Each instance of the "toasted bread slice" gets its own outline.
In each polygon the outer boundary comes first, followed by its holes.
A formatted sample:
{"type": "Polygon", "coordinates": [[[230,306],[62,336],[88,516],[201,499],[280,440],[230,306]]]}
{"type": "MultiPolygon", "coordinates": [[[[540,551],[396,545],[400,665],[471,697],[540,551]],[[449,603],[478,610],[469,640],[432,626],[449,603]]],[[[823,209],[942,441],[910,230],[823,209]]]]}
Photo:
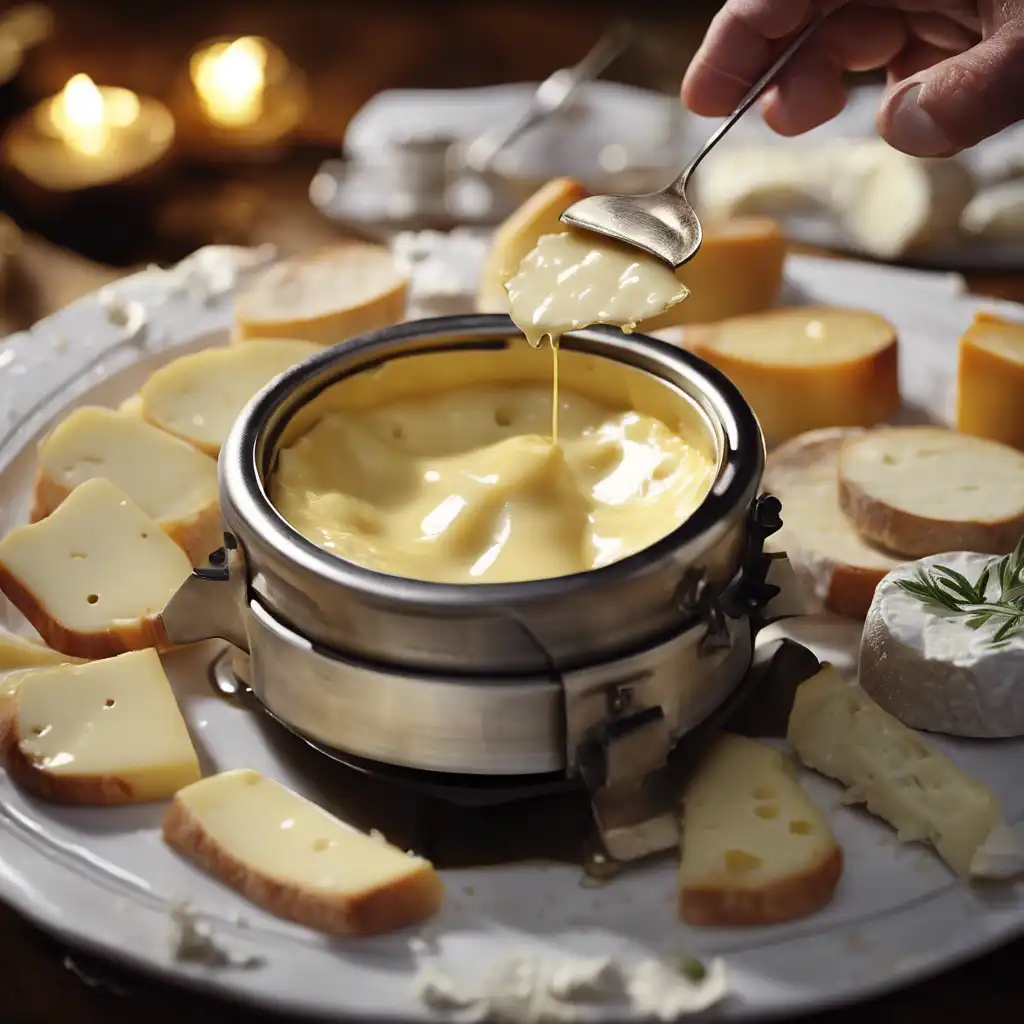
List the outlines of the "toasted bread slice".
{"type": "Polygon", "coordinates": [[[846,440],[839,455],[839,504],[863,538],[873,545],[913,558],[953,551],[1004,554],[1012,550],[1024,532],[1024,454],[1005,445],[938,427],[891,427],[846,440]]]}
{"type": "Polygon", "coordinates": [[[801,307],[773,310],[730,319],[717,324],[691,327],[685,333],[683,344],[695,354],[722,370],[739,388],[757,415],[769,445],[779,443],[806,431],[828,427],[871,426],[883,422],[898,409],[900,402],[897,375],[897,339],[894,327],[882,317],[865,311],[824,307],[801,307]]]}
{"type": "Polygon", "coordinates": [[[252,770],[238,769],[207,778],[178,792],[165,818],[163,832],[166,842],[232,888],[270,912],[325,933],[365,936],[375,935],[419,922],[435,914],[443,898],[443,885],[430,863],[357,831],[299,795],[252,770]]]}
{"type": "Polygon", "coordinates": [[[998,799],[987,787],[968,776],[946,757],[929,747],[919,735],[878,706],[863,689],[844,680],[832,665],[827,665],[797,688],[788,728],[788,740],[803,764],[848,786],[846,803],[866,805],[867,810],[893,826],[901,842],[926,841],[935,847],[944,861],[960,876],[969,876],[974,855],[998,825],[1005,825],[998,799]]]}
{"type": "Polygon", "coordinates": [[[264,272],[236,301],[234,340],[293,338],[324,345],[342,342],[356,336],[401,322],[405,317],[409,276],[399,267],[389,248],[367,242],[350,241],[312,254],[282,261],[264,272]]]}
{"type": "Polygon", "coordinates": [[[142,803],[163,799],[202,777],[195,751],[156,650],[147,649],[85,664],[33,669],[20,674],[15,686],[7,686],[7,699],[0,703],[0,758],[11,778],[45,798],[61,803],[99,805],[142,803]]]}
{"type": "Polygon", "coordinates": [[[85,658],[102,658],[145,647],[169,645],[158,615],[192,570],[188,556],[148,516],[110,482],[100,477],[81,483],[49,517],[37,523],[16,528],[0,541],[0,589],[31,623],[49,646],[62,653],[85,658]]]}
{"type": "Polygon", "coordinates": [[[80,660],[49,648],[39,641],[11,633],[0,627],[0,674],[22,669],[60,665],[79,662],[80,660]]]}
{"type": "Polygon", "coordinates": [[[206,564],[207,556],[222,544],[216,460],[139,418],[99,407],[81,407],[73,412],[53,430],[41,444],[31,520],[37,521],[51,514],[77,485],[89,479],[101,476],[114,484],[159,525],[189,556],[194,565],[206,564]]]}
{"type": "Polygon", "coordinates": [[[504,284],[518,272],[521,262],[535,247],[541,236],[560,233],[568,229],[558,219],[570,205],[586,197],[586,191],[580,183],[570,178],[557,178],[548,182],[509,216],[497,229],[482,267],[476,302],[478,312],[505,313],[509,312],[509,299],[504,284]]]}
{"type": "Polygon", "coordinates": [[[988,315],[979,315],[960,340],[957,380],[956,415],[956,429],[960,432],[997,441],[1024,451],[1024,322],[1015,323],[988,315]]]}
{"type": "Polygon", "coordinates": [[[259,340],[244,345],[208,349],[180,357],[155,372],[141,388],[142,415],[151,424],[185,441],[209,455],[216,457],[234,422],[251,398],[279,374],[321,350],[320,346],[305,341],[287,340],[259,340]]]}
{"type": "Polygon", "coordinates": [[[807,596],[836,614],[863,619],[866,615],[877,586],[884,576],[900,562],[899,558],[875,548],[863,540],[839,506],[838,487],[838,456],[845,441],[863,435],[863,431],[852,429],[821,429],[795,438],[770,453],[763,481],[764,489],[782,501],[783,529],[766,541],[766,551],[788,554],[791,565],[808,592],[807,596]]]}
{"type": "Polygon", "coordinates": [[[782,752],[761,742],[725,733],[717,739],[685,792],[679,878],[679,916],[694,925],[759,925],[791,920],[811,913],[831,900],[843,869],[843,854],[824,816],[801,789],[792,761],[782,752]]]}

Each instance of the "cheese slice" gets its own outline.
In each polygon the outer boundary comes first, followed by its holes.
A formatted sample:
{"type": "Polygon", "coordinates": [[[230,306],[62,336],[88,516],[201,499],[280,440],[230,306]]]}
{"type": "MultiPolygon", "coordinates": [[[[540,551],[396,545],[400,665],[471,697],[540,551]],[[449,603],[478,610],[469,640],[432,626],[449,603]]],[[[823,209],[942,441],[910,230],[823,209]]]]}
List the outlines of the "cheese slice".
{"type": "Polygon", "coordinates": [[[234,338],[239,341],[257,338],[295,338],[323,345],[335,343],[401,322],[405,318],[408,278],[387,247],[365,242],[350,241],[326,250],[280,262],[261,275],[236,301],[234,338]]]}
{"type": "Polygon", "coordinates": [[[135,649],[168,643],[157,616],[191,572],[189,557],[154,522],[109,481],[96,477],[78,486],[50,516],[37,523],[16,528],[0,541],[0,589],[33,625],[50,647],[67,654],[88,658],[105,657],[135,649]]]}
{"type": "Polygon", "coordinates": [[[0,673],[26,668],[50,666],[72,663],[79,660],[47,647],[39,641],[14,634],[0,628],[0,673]]]}
{"type": "Polygon", "coordinates": [[[810,914],[831,900],[843,869],[843,857],[827,820],[801,788],[792,761],[778,749],[745,737],[725,733],[715,741],[685,792],[679,877],[679,916],[694,925],[752,925],[786,921],[810,914]]]}
{"type": "Polygon", "coordinates": [[[878,584],[902,559],[873,547],[862,538],[840,507],[838,489],[838,458],[844,442],[863,433],[856,429],[826,429],[805,433],[780,446],[768,456],[762,488],[780,499],[783,506],[783,528],[765,541],[765,552],[786,555],[804,590],[807,607],[828,610],[842,616],[864,619],[878,584]]]}
{"type": "Polygon", "coordinates": [[[233,424],[248,402],[265,386],[284,371],[322,350],[320,346],[304,341],[286,340],[260,340],[241,346],[207,349],[178,358],[155,372],[140,390],[144,418],[157,427],[216,457],[233,424]]]}
{"type": "Polygon", "coordinates": [[[169,844],[246,897],[271,912],[323,932],[348,935],[373,935],[419,922],[433,915],[442,903],[443,885],[429,862],[351,828],[311,802],[253,770],[239,769],[221,773],[185,788],[176,795],[164,821],[164,838],[169,844]]]}
{"type": "MultiPolygon", "coordinates": [[[[993,637],[999,621],[975,629],[967,625],[968,616],[948,614],[945,610],[924,603],[901,588],[900,584],[941,564],[963,575],[974,585],[987,567],[991,569],[998,559],[979,553],[953,552],[912,562],[888,574],[878,586],[867,617],[859,657],[860,683],[884,710],[911,727],[953,735],[996,738],[1024,735],[1024,634],[1012,633],[1005,642],[993,647],[993,637]]],[[[994,598],[1000,589],[996,578],[989,579],[987,597],[994,598]]]]}
{"type": "Polygon", "coordinates": [[[148,802],[169,797],[178,789],[201,778],[196,752],[157,653],[149,648],[86,664],[36,669],[22,673],[0,710],[0,755],[9,774],[28,788],[51,800],[64,803],[105,805],[148,802]]]}
{"type": "Polygon", "coordinates": [[[867,311],[822,307],[795,307],[736,317],[717,324],[691,327],[685,332],[683,346],[724,372],[736,384],[757,415],[768,444],[776,444],[807,431],[828,427],[875,425],[888,419],[899,407],[897,339],[894,327],[886,319],[867,311]]]}
{"type": "Polygon", "coordinates": [[[938,427],[887,427],[846,440],[839,455],[839,504],[864,539],[878,547],[912,557],[962,550],[1002,554],[1012,550],[1024,531],[1024,453],[1002,444],[938,427]]]}
{"type": "Polygon", "coordinates": [[[37,520],[49,515],[81,482],[98,476],[109,480],[155,521],[187,553],[194,564],[205,564],[208,554],[222,544],[216,460],[137,417],[98,407],[83,407],[74,411],[52,431],[40,446],[32,519],[37,520]]]}
{"type": "Polygon", "coordinates": [[[130,396],[119,404],[118,408],[118,412],[130,416],[137,416],[141,417],[143,414],[143,404],[141,396],[137,393],[130,396]]]}
{"type": "Polygon", "coordinates": [[[820,672],[798,687],[788,726],[788,740],[804,764],[847,786],[846,803],[866,805],[867,810],[893,826],[900,842],[928,841],[955,873],[968,878],[974,855],[996,827],[1005,825],[999,802],[990,789],[967,775],[949,759],[928,746],[920,736],[878,706],[862,688],[846,682],[832,666],[825,665],[820,672]]]}
{"type": "Polygon", "coordinates": [[[505,285],[519,270],[523,260],[535,248],[541,236],[562,233],[567,229],[559,220],[562,213],[574,203],[586,197],[587,193],[581,184],[574,179],[562,177],[548,182],[510,215],[496,230],[481,270],[476,301],[476,311],[490,313],[509,313],[509,300],[505,285]]]}
{"type": "Polygon", "coordinates": [[[987,315],[979,315],[960,340],[956,396],[956,429],[960,432],[1001,442],[1024,451],[1024,402],[1020,399],[1024,392],[1024,323],[1015,323],[987,315]]]}

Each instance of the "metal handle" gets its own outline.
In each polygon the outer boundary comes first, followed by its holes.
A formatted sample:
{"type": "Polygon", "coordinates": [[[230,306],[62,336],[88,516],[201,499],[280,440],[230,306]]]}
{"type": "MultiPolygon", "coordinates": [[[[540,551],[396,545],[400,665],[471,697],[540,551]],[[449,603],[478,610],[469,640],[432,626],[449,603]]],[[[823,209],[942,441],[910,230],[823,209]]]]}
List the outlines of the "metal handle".
{"type": "Polygon", "coordinates": [[[722,125],[709,137],[702,147],[669,188],[678,194],[683,195],[693,171],[722,138],[763,94],[781,71],[814,31],[827,19],[829,13],[825,13],[810,22],[793,38],[770,67],[755,83],[722,125]]]}

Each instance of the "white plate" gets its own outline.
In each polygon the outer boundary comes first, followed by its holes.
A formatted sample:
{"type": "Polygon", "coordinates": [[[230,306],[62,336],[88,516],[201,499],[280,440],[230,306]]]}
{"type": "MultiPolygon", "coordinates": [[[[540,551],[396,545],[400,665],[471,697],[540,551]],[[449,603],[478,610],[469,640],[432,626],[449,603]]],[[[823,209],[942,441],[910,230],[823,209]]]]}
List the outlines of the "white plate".
{"type": "MultiPolygon", "coordinates": [[[[417,965],[426,959],[466,983],[521,949],[552,957],[608,952],[626,962],[671,952],[724,957],[731,993],[712,1013],[726,1020],[789,1014],[877,994],[934,973],[1024,933],[1024,885],[970,887],[959,882],[922,846],[901,847],[885,825],[839,805],[839,788],[815,776],[804,778],[810,793],[828,810],[848,863],[834,902],[822,912],[792,924],[756,929],[689,929],[675,918],[673,858],[642,866],[598,889],[584,887],[577,868],[541,863],[445,871],[449,897],[437,920],[414,932],[361,941],[331,940],[264,914],[167,851],[158,835],[163,805],[115,809],[57,807],[28,798],[0,774],[0,897],[65,940],[176,982],[275,1009],[352,1017],[432,1018],[412,985],[417,965]],[[175,960],[169,940],[168,906],[186,898],[232,952],[266,959],[259,969],[216,968],[175,960]]],[[[225,340],[234,280],[263,255],[216,248],[202,251],[173,272],[148,271],[82,301],[0,345],[0,530],[24,519],[32,475],[35,442],[48,425],[82,401],[114,403],[132,393],[153,367],[184,350],[225,340]]],[[[251,714],[214,697],[205,678],[214,646],[168,656],[166,665],[208,771],[246,765],[263,771],[339,812],[381,829],[396,842],[416,842],[417,801],[404,795],[383,796],[379,783],[340,771],[305,751],[251,714]]],[[[942,419],[954,364],[956,336],[981,304],[1024,316],[1022,308],[979,302],[960,293],[958,280],[795,258],[788,269],[789,290],[811,301],[865,305],[892,317],[903,332],[902,379],[912,400],[942,419]]],[[[1013,823],[1024,818],[1024,741],[991,743],[941,742],[942,749],[997,790],[1013,823]]],[[[854,624],[808,632],[806,621],[792,627],[824,655],[850,660],[859,632],[854,624]]],[[[583,1016],[625,1018],[622,1008],[598,1007],[583,1016]]],[[[0,621],[22,628],[10,606],[0,608],[0,621]]]]}

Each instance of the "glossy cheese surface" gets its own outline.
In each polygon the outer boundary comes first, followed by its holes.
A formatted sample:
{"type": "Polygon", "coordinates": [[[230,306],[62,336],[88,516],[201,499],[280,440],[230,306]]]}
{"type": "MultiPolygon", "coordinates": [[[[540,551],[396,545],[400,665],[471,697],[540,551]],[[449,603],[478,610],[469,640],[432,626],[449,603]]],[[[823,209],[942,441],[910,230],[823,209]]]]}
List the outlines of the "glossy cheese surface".
{"type": "Polygon", "coordinates": [[[360,413],[333,412],[281,452],[270,497],[285,519],[310,540],[342,558],[393,576],[456,583],[506,582],[555,577],[600,567],[643,549],[672,531],[692,514],[711,486],[717,465],[705,444],[692,444],[654,417],[631,411],[617,411],[564,388],[559,394],[559,442],[551,443],[551,390],[542,386],[504,387],[461,388],[422,400],[398,402],[360,413]]]}

